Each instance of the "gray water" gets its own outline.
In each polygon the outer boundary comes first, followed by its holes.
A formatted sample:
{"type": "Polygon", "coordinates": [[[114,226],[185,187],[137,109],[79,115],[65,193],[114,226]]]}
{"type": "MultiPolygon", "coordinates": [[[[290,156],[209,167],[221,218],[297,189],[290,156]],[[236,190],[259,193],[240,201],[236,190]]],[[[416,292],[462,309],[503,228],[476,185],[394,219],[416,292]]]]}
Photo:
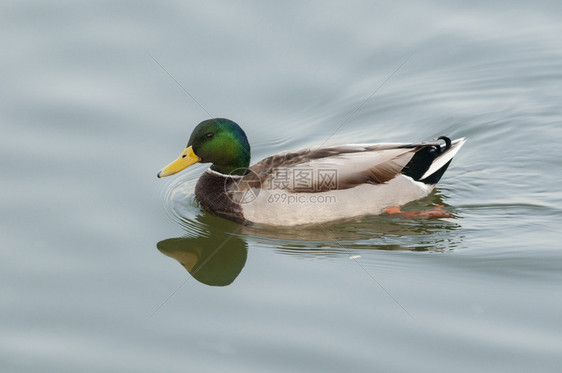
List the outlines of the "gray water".
{"type": "Polygon", "coordinates": [[[562,370],[562,194],[560,190],[562,147],[562,6],[557,2],[413,2],[392,4],[366,1],[342,2],[214,2],[200,5],[183,2],[59,2],[3,1],[0,5],[0,162],[1,166],[0,367],[2,372],[297,372],[475,372],[556,372],[562,370]],[[194,126],[210,116],[235,119],[249,135],[254,162],[274,153],[310,146],[356,142],[419,141],[443,135],[469,138],[433,194],[406,207],[421,210],[441,203],[454,217],[441,219],[415,219],[381,215],[326,224],[330,237],[320,228],[241,227],[200,210],[192,195],[195,182],[207,165],[197,165],[170,179],[158,180],[155,173],[181,152],[194,126]]]}

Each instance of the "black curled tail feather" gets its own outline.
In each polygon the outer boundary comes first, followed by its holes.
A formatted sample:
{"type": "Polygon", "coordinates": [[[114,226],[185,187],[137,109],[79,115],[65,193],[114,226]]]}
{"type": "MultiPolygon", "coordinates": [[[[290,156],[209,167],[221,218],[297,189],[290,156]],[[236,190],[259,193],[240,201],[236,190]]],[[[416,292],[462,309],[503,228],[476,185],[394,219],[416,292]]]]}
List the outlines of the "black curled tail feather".
{"type": "Polygon", "coordinates": [[[422,178],[429,169],[434,161],[441,155],[448,151],[451,147],[452,142],[447,136],[441,136],[436,140],[442,140],[446,144],[442,145],[436,142],[432,142],[420,148],[414,155],[407,165],[402,169],[401,173],[425,184],[436,184],[441,178],[444,173],[447,169],[451,161],[448,162],[436,171],[422,179],[422,178]]]}

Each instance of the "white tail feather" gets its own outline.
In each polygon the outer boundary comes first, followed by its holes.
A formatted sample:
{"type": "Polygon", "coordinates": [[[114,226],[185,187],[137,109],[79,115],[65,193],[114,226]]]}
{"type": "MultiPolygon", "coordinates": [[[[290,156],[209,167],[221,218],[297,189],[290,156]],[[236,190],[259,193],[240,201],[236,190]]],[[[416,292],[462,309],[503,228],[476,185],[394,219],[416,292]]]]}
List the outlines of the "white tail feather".
{"type": "Polygon", "coordinates": [[[466,138],[460,138],[452,141],[450,148],[442,154],[436,158],[424,175],[421,178],[422,180],[436,172],[440,169],[456,155],[458,151],[467,140],[466,138]]]}

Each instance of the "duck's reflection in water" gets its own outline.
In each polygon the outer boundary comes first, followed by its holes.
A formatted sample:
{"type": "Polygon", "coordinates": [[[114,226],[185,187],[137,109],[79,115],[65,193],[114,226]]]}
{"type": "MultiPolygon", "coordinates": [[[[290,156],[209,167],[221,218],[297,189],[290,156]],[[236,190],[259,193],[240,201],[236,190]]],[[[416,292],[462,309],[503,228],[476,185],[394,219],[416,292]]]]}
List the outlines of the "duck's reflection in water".
{"type": "MultiPolygon", "coordinates": [[[[181,224],[187,232],[188,236],[163,240],[157,244],[157,248],[164,254],[175,259],[182,264],[197,281],[210,286],[227,286],[235,280],[245,265],[247,254],[247,240],[261,247],[270,248],[282,254],[306,257],[347,257],[356,253],[375,250],[442,251],[455,250],[462,242],[462,235],[455,232],[460,226],[457,219],[423,219],[397,218],[391,215],[383,215],[336,222],[329,224],[292,227],[279,227],[252,225],[246,226],[221,218],[200,210],[198,214],[191,219],[182,219],[181,224]]],[[[435,203],[444,204],[438,193],[416,203],[409,208],[423,208],[435,203]]]]}
{"type": "Polygon", "coordinates": [[[206,235],[201,235],[197,237],[189,237],[171,238],[158,242],[157,247],[159,251],[166,255],[175,259],[198,281],[204,284],[212,286],[226,286],[231,284],[237,277],[240,273],[246,262],[247,256],[247,244],[243,239],[235,235],[226,233],[213,229],[206,235]]]}

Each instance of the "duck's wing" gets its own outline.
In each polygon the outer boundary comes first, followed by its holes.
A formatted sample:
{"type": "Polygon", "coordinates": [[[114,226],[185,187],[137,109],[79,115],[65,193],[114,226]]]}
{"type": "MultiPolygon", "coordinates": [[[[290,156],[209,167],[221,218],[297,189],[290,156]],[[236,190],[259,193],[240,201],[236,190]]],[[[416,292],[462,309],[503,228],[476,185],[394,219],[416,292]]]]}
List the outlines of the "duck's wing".
{"type": "Polygon", "coordinates": [[[250,173],[244,177],[247,185],[257,186],[258,181],[263,189],[281,189],[293,192],[321,192],[331,190],[348,189],[363,184],[383,184],[402,174],[420,181],[431,169],[435,160],[447,165],[452,157],[440,158],[451,150],[452,144],[448,138],[442,138],[444,143],[437,141],[425,143],[405,143],[349,145],[303,150],[271,156],[250,167],[250,173]]]}

